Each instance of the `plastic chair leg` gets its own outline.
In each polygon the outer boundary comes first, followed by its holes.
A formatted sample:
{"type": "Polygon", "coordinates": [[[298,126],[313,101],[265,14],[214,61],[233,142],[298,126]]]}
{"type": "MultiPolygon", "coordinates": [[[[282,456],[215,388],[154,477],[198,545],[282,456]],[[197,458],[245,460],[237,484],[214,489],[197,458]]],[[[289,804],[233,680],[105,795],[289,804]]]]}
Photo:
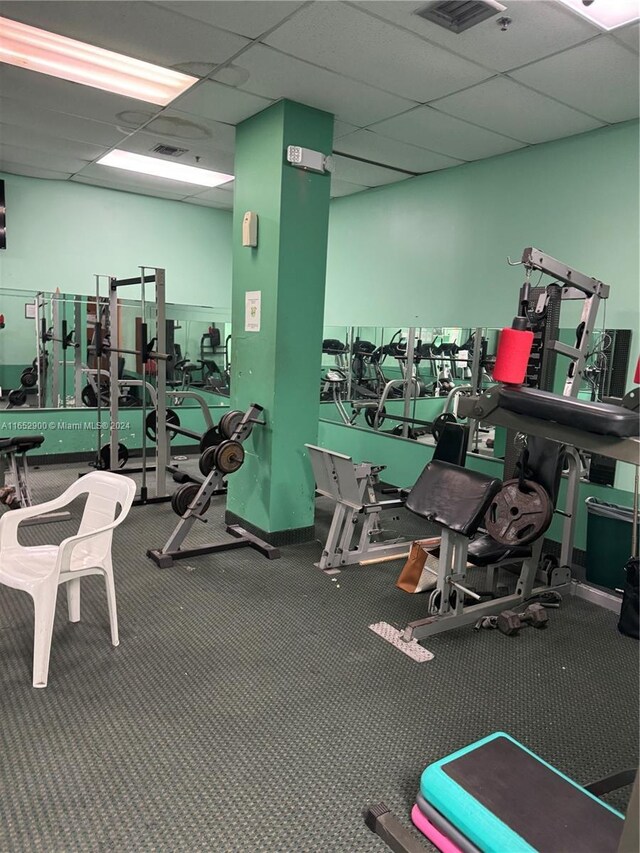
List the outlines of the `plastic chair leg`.
{"type": "Polygon", "coordinates": [[[67,591],[68,617],[70,622],[80,622],[81,584],[81,578],[77,578],[66,582],[67,591]]]}
{"type": "Polygon", "coordinates": [[[119,641],[117,611],[115,587],[114,578],[112,572],[105,572],[105,580],[106,590],[111,632],[111,640],[113,646],[119,646],[119,641]]]}
{"type": "Polygon", "coordinates": [[[34,643],[33,666],[33,687],[40,688],[47,686],[49,663],[56,604],[57,594],[57,585],[43,584],[34,596],[34,643]]]}

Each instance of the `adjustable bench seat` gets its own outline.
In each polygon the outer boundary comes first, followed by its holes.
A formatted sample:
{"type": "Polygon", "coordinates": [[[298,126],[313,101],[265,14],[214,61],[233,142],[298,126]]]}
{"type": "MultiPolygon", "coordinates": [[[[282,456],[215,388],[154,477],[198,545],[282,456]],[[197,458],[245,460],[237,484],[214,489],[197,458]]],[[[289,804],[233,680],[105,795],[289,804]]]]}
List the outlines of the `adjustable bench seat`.
{"type": "Polygon", "coordinates": [[[498,407],[516,414],[553,422],[594,434],[626,438],[640,437],[640,420],[638,413],[617,405],[586,401],[526,387],[500,386],[498,393],[498,407]]]}
{"type": "Polygon", "coordinates": [[[531,556],[531,546],[507,546],[496,541],[488,534],[484,534],[470,542],[467,553],[467,561],[476,567],[483,568],[501,561],[526,559],[531,556]]]}
{"type": "Polygon", "coordinates": [[[531,853],[535,851],[548,853],[616,853],[625,820],[621,814],[531,752],[505,733],[497,732],[430,765],[421,776],[420,794],[448,822],[477,848],[485,853],[531,853]]]}
{"type": "Polygon", "coordinates": [[[405,505],[411,512],[439,525],[469,538],[473,535],[484,518],[493,498],[502,486],[501,480],[442,461],[432,461],[424,469],[407,497],[405,505]]]}
{"type": "Polygon", "coordinates": [[[20,453],[29,451],[42,445],[45,439],[43,435],[21,435],[8,438],[0,438],[0,453],[6,454],[11,453],[20,453]]]}

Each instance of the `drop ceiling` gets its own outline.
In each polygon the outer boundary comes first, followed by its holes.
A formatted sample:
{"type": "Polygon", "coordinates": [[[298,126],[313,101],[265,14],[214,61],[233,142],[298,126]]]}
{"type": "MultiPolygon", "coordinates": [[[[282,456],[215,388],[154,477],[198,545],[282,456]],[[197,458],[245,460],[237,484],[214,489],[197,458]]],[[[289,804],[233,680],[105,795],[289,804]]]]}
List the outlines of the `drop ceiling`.
{"type": "Polygon", "coordinates": [[[335,114],[333,197],[339,197],[637,117],[638,113],[638,23],[606,34],[556,0],[503,0],[512,22],[504,33],[495,16],[457,35],[414,14],[425,2],[396,0],[365,2],[270,0],[147,2],[5,0],[0,3],[0,15],[193,75],[199,82],[164,109],[0,63],[0,171],[70,181],[226,209],[233,207],[233,186],[211,189],[119,171],[95,162],[113,147],[148,155],[159,143],[188,149],[179,162],[232,173],[235,125],[285,96],[335,114]]]}

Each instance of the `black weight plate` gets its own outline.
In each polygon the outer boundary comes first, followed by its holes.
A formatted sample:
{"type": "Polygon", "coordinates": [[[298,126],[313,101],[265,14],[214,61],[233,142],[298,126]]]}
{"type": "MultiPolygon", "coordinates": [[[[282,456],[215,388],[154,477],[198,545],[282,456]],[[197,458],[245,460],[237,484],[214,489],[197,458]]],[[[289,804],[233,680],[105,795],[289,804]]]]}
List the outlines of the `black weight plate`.
{"type": "MultiPolygon", "coordinates": [[[[106,444],[100,449],[98,467],[101,470],[111,470],[110,444],[106,444]]],[[[129,455],[127,447],[123,443],[118,443],[118,457],[117,468],[123,468],[128,461],[129,455]]]]}
{"type": "MultiPolygon", "coordinates": [[[[171,498],[171,506],[174,512],[181,517],[185,515],[190,505],[196,497],[200,490],[201,486],[196,483],[186,483],[178,488],[171,498]]],[[[210,504],[210,500],[206,502],[203,511],[206,512],[209,508],[210,504]]]]}
{"type": "Polygon", "coordinates": [[[199,469],[203,476],[207,477],[215,466],[215,452],[217,445],[205,448],[199,459],[199,469]]]}
{"type": "Polygon", "coordinates": [[[21,382],[24,387],[30,388],[34,387],[37,383],[37,371],[32,368],[26,368],[22,373],[20,378],[21,382]]]}
{"type": "Polygon", "coordinates": [[[438,441],[442,432],[443,427],[445,423],[455,423],[458,421],[452,413],[446,412],[437,416],[432,425],[431,431],[434,438],[438,441]]]}
{"type": "Polygon", "coordinates": [[[534,481],[526,480],[521,484],[519,479],[504,481],[502,488],[494,498],[485,517],[485,526],[490,536],[498,542],[509,546],[526,545],[536,541],[550,526],[553,516],[553,504],[545,489],[534,481]]]}
{"type": "Polygon", "coordinates": [[[219,423],[219,428],[222,435],[225,439],[230,439],[237,429],[244,415],[244,413],[238,410],[231,410],[223,415],[219,423]]]}
{"type": "Polygon", "coordinates": [[[200,452],[203,453],[207,449],[219,445],[224,439],[219,427],[214,425],[205,431],[200,440],[200,452]]]}
{"type": "MultiPolygon", "coordinates": [[[[376,428],[375,421],[378,410],[371,408],[367,408],[365,411],[365,421],[369,427],[373,429],[376,428]]],[[[377,428],[380,428],[384,422],[386,417],[386,408],[383,406],[378,419],[377,428]]]]}
{"type": "Polygon", "coordinates": [[[90,384],[86,384],[83,388],[81,392],[81,399],[84,405],[88,407],[92,408],[97,406],[97,396],[93,388],[90,384]]]}
{"type": "Polygon", "coordinates": [[[8,399],[9,403],[13,406],[21,406],[25,404],[27,399],[27,394],[23,388],[11,390],[8,394],[8,399]]]}
{"type": "MultiPolygon", "coordinates": [[[[157,414],[154,409],[147,414],[145,425],[145,431],[147,436],[151,441],[155,442],[157,433],[157,414]]],[[[180,420],[178,415],[173,409],[166,409],[166,425],[169,426],[171,425],[180,426],[180,420]]],[[[174,438],[177,432],[173,431],[169,431],[168,435],[170,440],[174,438]]]]}
{"type": "Polygon", "coordinates": [[[237,471],[243,464],[245,455],[243,446],[237,441],[226,440],[216,447],[214,453],[214,459],[215,467],[224,475],[231,474],[237,471]]]}

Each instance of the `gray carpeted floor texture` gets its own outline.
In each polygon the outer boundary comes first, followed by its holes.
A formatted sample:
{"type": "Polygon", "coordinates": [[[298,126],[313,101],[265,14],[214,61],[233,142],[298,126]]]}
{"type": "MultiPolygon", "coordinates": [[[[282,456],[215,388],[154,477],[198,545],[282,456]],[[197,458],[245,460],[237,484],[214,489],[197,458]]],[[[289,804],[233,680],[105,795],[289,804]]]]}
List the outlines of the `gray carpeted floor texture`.
{"type": "MultiPolygon", "coordinates": [[[[32,608],[27,595],[0,587],[0,851],[384,851],[384,845],[363,826],[362,807],[382,799],[407,823],[422,770],[428,763],[495,730],[505,730],[577,781],[588,781],[638,761],[638,643],[616,633],[616,614],[568,597],[545,631],[524,630],[517,638],[462,628],[426,642],[435,658],[419,665],[367,629],[379,619],[400,625],[425,614],[425,596],[410,596],[393,588],[402,561],[347,569],[330,578],[312,566],[321,553],[318,542],[287,547],[279,561],[268,561],[249,549],[190,560],[161,571],[144,556],[148,547],[161,547],[177,520],[168,504],[134,508],[114,539],[121,645],[110,646],[104,587],[99,577],[83,580],[81,624],[66,622],[66,594],[60,593],[47,689],[31,688],[32,608]]],[[[60,493],[77,475],[71,467],[47,466],[35,474],[39,500],[60,493]]],[[[57,542],[75,530],[73,520],[26,529],[25,543],[57,542]]],[[[198,525],[190,543],[223,537],[224,498],[216,498],[207,525],[198,525]]],[[[317,535],[324,538],[331,513],[319,501],[317,535]]],[[[402,516],[397,528],[416,535],[423,529],[417,520],[402,516]]],[[[628,789],[608,800],[624,810],[628,789]]]]}

